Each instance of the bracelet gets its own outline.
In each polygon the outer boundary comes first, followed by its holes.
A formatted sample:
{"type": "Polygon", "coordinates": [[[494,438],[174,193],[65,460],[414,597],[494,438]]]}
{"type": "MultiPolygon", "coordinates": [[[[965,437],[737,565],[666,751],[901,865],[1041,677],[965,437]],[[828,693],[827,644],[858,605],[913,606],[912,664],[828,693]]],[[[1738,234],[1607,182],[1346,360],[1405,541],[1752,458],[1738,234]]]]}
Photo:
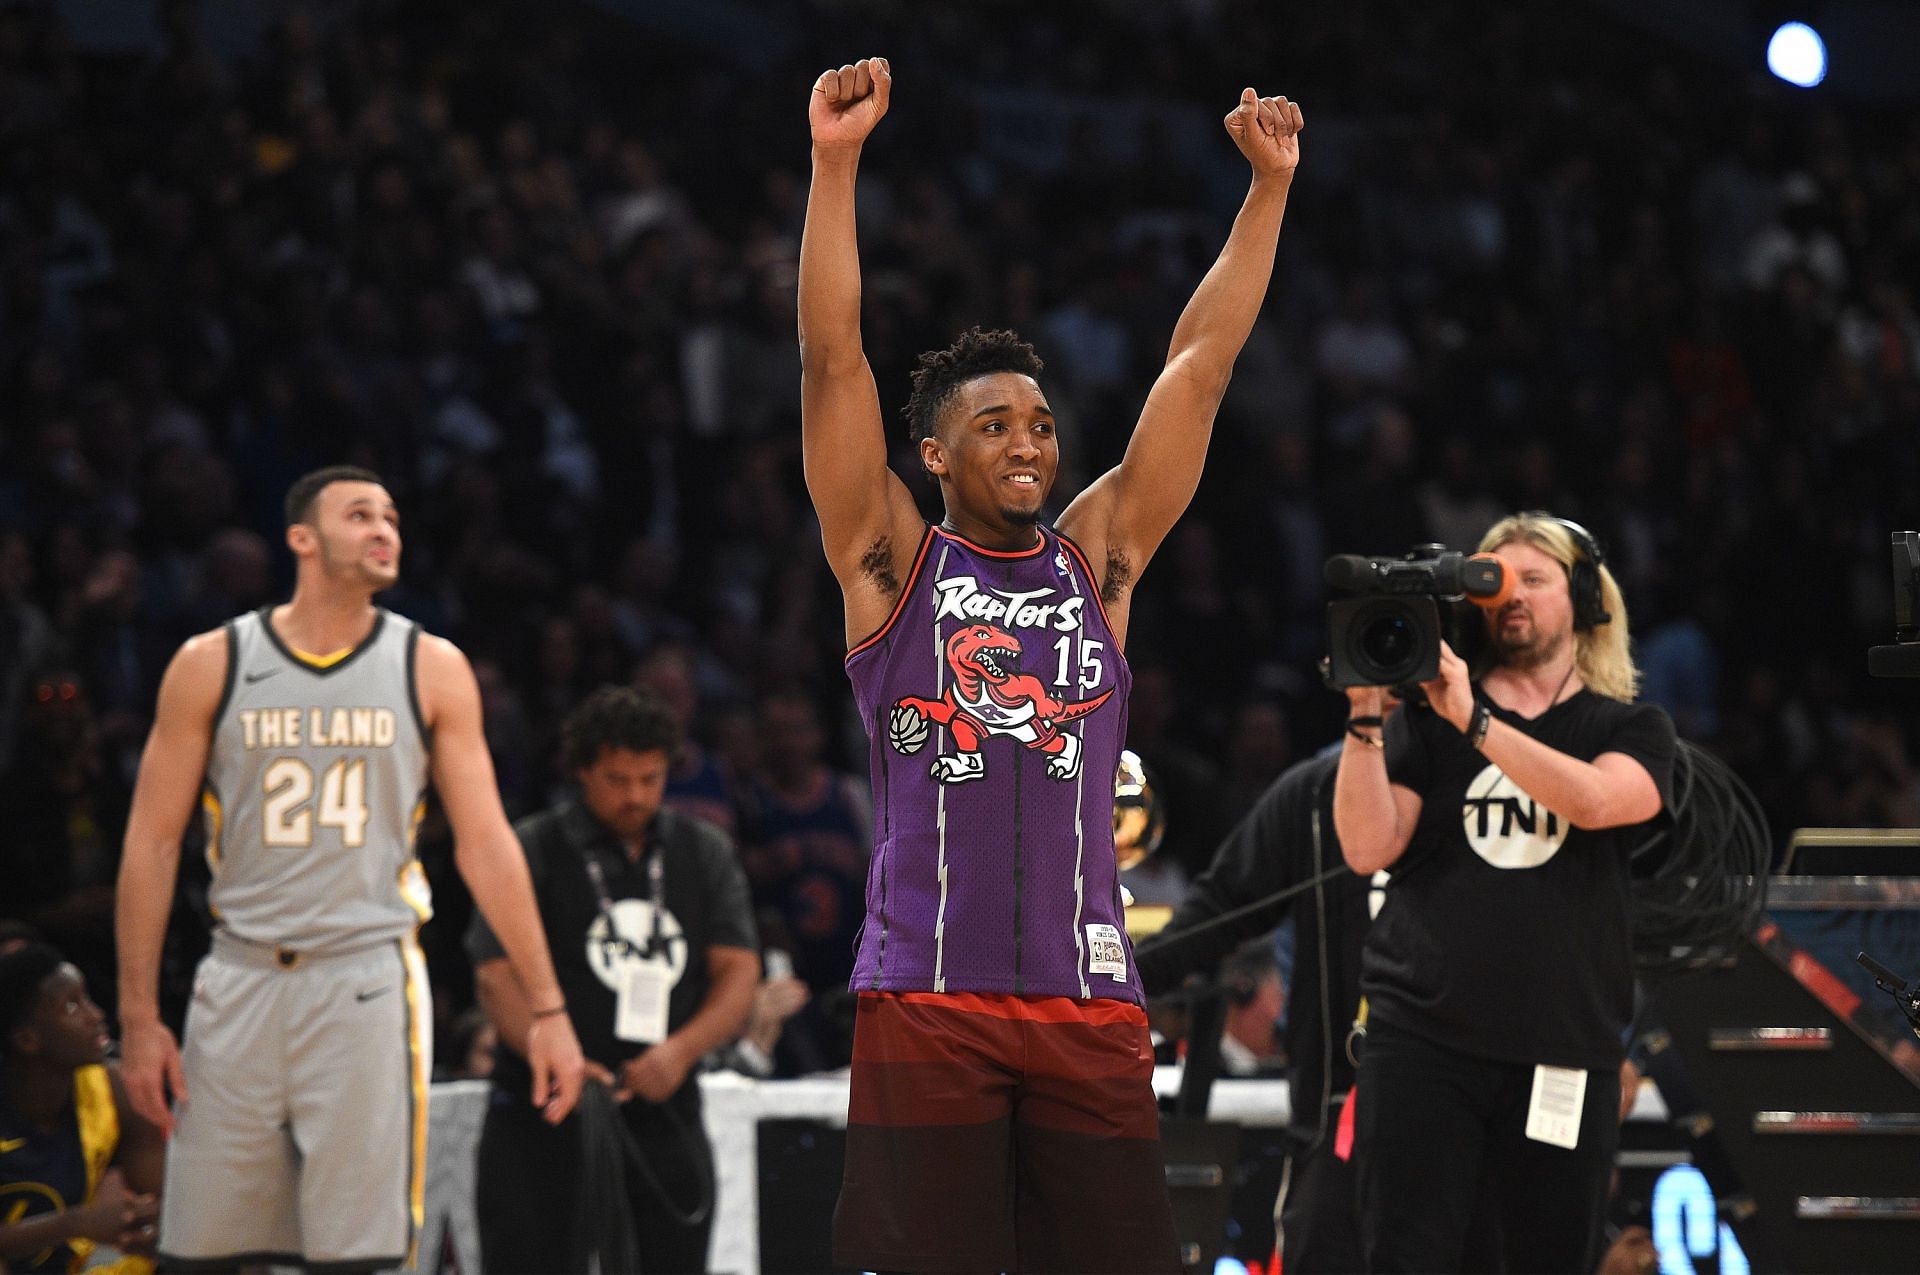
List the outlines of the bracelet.
{"type": "Polygon", "coordinates": [[[1491,724],[1491,714],[1484,703],[1476,703],[1465,732],[1469,746],[1478,751],[1483,746],[1491,724]]]}
{"type": "Polygon", "coordinates": [[[1358,728],[1363,725],[1382,725],[1381,719],[1377,717],[1371,718],[1358,718],[1350,720],[1346,729],[1347,734],[1374,749],[1384,749],[1384,741],[1382,737],[1367,734],[1358,728]]]}
{"type": "Polygon", "coordinates": [[[563,1015],[567,1012],[564,1000],[560,1005],[542,1010],[531,1011],[530,1016],[534,1021],[563,1015]]]}

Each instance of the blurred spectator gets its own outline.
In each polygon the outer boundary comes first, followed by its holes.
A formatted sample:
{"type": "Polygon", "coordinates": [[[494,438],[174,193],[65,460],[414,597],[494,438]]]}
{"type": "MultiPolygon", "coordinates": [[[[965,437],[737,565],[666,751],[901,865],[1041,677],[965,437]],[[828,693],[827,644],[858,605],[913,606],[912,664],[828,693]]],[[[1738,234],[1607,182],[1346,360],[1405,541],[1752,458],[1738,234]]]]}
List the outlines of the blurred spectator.
{"type": "Polygon", "coordinates": [[[0,827],[7,829],[0,847],[0,880],[6,880],[8,912],[27,918],[79,891],[107,887],[106,912],[92,937],[100,938],[110,931],[110,887],[116,871],[131,791],[118,775],[102,770],[98,723],[81,678],[74,671],[50,668],[28,683],[20,725],[21,757],[0,778],[0,827]]]}
{"type": "Polygon", "coordinates": [[[1787,174],[1779,183],[1774,219],[1758,231],[1748,245],[1745,266],[1747,284],[1756,291],[1769,292],[1779,287],[1787,270],[1805,270],[1829,296],[1837,294],[1847,283],[1848,270],[1842,246],[1824,222],[1820,186],[1810,174],[1798,171],[1787,174]]]}
{"type": "Polygon", "coordinates": [[[1230,823],[1237,823],[1272,782],[1294,759],[1286,710],[1276,701],[1250,698],[1241,703],[1233,715],[1225,745],[1225,772],[1221,789],[1222,816],[1230,823]]]}
{"type": "Polygon", "coordinates": [[[1400,387],[1413,366],[1413,350],[1406,337],[1385,313],[1380,280],[1361,276],[1347,285],[1339,312],[1323,327],[1315,346],[1317,368],[1343,398],[1353,398],[1371,392],[1390,392],[1400,387]]]}
{"type": "Polygon", "coordinates": [[[755,827],[745,861],[757,908],[762,909],[769,939],[792,954],[795,972],[816,993],[845,989],[853,964],[853,945],[864,916],[863,898],[872,839],[872,808],[863,783],[853,775],[832,769],[824,760],[825,735],[816,706],[806,693],[791,690],[774,693],[762,703],[759,718],[762,770],[754,786],[755,827]]]}
{"type": "Polygon", "coordinates": [[[852,1007],[848,987],[859,930],[865,916],[864,897],[872,838],[872,808],[864,781],[825,764],[826,737],[816,705],[806,693],[788,689],[765,698],[757,722],[763,768],[753,786],[753,824],[743,855],[764,940],[791,954],[794,971],[810,992],[810,1003],[789,1027],[782,1060],[795,1070],[816,1070],[843,1065],[851,1058],[852,1007]]]}
{"type": "Polygon", "coordinates": [[[1229,1076],[1279,1075],[1285,1071],[1286,1058],[1276,1043],[1276,1028],[1285,1002],[1281,973],[1270,944],[1260,938],[1232,954],[1221,964],[1220,981],[1229,999],[1220,1044],[1222,1072],[1229,1076]]]}
{"type": "Polygon", "coordinates": [[[741,826],[735,776],[694,736],[700,722],[701,690],[696,669],[696,659],[690,647],[670,644],[656,648],[643,659],[635,678],[635,685],[657,697],[680,724],[681,737],[667,781],[666,802],[671,809],[710,823],[733,836],[741,826]]]}
{"type": "MultiPolygon", "coordinates": [[[[810,1003],[810,994],[806,985],[791,974],[765,977],[756,988],[752,1006],[740,1039],[714,1057],[720,1067],[758,1078],[771,1078],[778,1073],[777,1055],[786,1025],[810,1003]]],[[[785,1074],[801,1074],[816,1067],[801,1067],[785,1074]]]]}
{"type": "Polygon", "coordinates": [[[32,548],[26,538],[17,532],[0,533],[0,776],[10,775],[16,761],[23,715],[32,699],[31,682],[54,657],[57,638],[45,614],[35,605],[28,594],[33,582],[32,548]]]}
{"type": "Polygon", "coordinates": [[[448,1035],[445,1061],[436,1068],[436,1080],[486,1080],[492,1075],[498,1038],[497,1031],[483,1010],[476,1006],[465,1010],[455,1018],[448,1035]]]}

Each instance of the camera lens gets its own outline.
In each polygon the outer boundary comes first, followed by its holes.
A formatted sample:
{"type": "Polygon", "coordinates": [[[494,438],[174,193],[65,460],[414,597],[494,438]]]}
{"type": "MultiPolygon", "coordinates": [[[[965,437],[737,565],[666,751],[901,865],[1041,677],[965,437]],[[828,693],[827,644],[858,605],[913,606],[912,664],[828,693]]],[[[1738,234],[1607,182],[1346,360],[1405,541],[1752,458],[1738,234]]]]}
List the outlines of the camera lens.
{"type": "Polygon", "coordinates": [[[1390,614],[1376,617],[1364,627],[1359,636],[1359,649],[1366,662],[1380,670],[1398,669],[1413,654],[1417,643],[1417,636],[1404,615],[1390,614]]]}
{"type": "Polygon", "coordinates": [[[1328,605],[1328,684],[1338,687],[1361,686],[1392,686],[1427,680],[1436,675],[1441,637],[1440,614],[1435,600],[1429,597],[1376,596],[1337,600],[1328,605]]]}

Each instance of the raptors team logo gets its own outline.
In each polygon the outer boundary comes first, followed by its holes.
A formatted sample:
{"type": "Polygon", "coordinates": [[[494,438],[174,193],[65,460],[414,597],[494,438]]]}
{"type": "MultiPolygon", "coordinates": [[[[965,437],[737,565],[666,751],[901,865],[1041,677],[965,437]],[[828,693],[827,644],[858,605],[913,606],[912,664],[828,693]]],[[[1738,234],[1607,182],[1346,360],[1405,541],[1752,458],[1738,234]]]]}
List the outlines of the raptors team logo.
{"type": "Polygon", "coordinates": [[[1468,785],[1463,806],[1463,824],[1468,843],[1481,858],[1497,869],[1523,869],[1541,866],[1554,857],[1571,831],[1568,821],[1535,801],[1496,765],[1488,765],[1468,785]]]}
{"type": "Polygon", "coordinates": [[[1047,756],[1046,775],[1058,781],[1069,781],[1080,775],[1082,756],[1081,738],[1061,728],[1094,712],[1114,694],[1112,688],[1090,699],[1070,702],[1055,697],[1038,677],[1011,669],[1023,650],[1018,637],[992,623],[974,623],[955,632],[945,643],[945,660],[954,680],[938,700],[906,695],[895,702],[890,716],[890,737],[893,747],[906,756],[918,753],[930,739],[930,722],[948,729],[957,751],[934,758],[930,772],[937,781],[951,785],[984,778],[988,770],[981,746],[990,736],[1005,736],[1047,756]]]}

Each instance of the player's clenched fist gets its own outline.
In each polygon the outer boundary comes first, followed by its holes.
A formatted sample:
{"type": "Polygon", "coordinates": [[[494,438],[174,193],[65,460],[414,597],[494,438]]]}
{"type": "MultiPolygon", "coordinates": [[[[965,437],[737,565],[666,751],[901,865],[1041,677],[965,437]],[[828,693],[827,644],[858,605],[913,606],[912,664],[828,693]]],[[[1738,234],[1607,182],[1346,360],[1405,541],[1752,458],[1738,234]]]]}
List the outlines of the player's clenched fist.
{"type": "Polygon", "coordinates": [[[1252,88],[1245,88],[1237,107],[1227,114],[1223,122],[1238,148],[1249,160],[1257,176],[1290,175],[1299,163],[1298,134],[1304,129],[1304,120],[1300,107],[1283,96],[1259,97],[1252,88]]]}
{"type": "Polygon", "coordinates": [[[892,84],[890,67],[886,59],[874,57],[822,73],[814,83],[808,117],[815,146],[860,146],[888,109],[892,84]]]}

